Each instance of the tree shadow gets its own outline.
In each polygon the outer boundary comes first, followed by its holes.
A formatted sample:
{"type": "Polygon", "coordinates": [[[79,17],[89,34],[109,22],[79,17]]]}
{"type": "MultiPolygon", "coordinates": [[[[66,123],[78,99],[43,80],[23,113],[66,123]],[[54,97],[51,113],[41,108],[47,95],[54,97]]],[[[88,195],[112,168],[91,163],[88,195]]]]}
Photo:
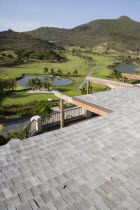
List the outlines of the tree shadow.
{"type": "Polygon", "coordinates": [[[69,59],[65,57],[64,59],[63,57],[63,61],[60,63],[65,63],[69,61],[69,59]]]}
{"type": "Polygon", "coordinates": [[[68,88],[61,88],[63,89],[59,88],[56,88],[57,90],[64,93],[65,92],[67,92],[71,90],[68,88]]]}

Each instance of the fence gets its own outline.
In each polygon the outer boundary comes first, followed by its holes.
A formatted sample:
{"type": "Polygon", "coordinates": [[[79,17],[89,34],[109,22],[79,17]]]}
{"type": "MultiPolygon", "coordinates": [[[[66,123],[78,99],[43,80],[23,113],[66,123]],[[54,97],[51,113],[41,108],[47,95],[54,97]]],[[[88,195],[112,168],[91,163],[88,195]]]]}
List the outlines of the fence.
{"type": "MultiPolygon", "coordinates": [[[[41,116],[33,116],[35,117],[31,118],[31,121],[23,131],[19,134],[17,138],[20,139],[25,139],[30,137],[40,132],[41,132],[42,128],[50,124],[52,124],[60,121],[60,112],[56,112],[56,113],[49,114],[45,116],[39,117],[41,116]]],[[[79,107],[73,107],[75,108],[65,109],[64,112],[64,120],[69,119],[80,116],[84,115],[88,117],[90,117],[88,111],[85,114],[85,110],[83,108],[79,107]]]]}
{"type": "MultiPolygon", "coordinates": [[[[84,108],[78,107],[74,108],[64,110],[64,120],[75,117],[79,116],[84,114],[83,109],[84,108]]],[[[44,126],[51,123],[59,122],[60,120],[60,112],[56,112],[58,113],[49,114],[45,116],[44,115],[41,119],[42,126],[44,126]]]]}

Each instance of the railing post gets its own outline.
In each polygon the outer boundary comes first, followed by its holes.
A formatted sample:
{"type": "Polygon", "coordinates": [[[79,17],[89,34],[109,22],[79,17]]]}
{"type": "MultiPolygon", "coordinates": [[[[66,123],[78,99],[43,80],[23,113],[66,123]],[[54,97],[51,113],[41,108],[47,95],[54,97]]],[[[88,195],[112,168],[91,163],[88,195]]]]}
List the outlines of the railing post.
{"type": "Polygon", "coordinates": [[[32,130],[41,131],[42,129],[41,117],[39,116],[34,116],[30,119],[31,123],[34,119],[36,121],[35,125],[33,124],[32,126],[35,126],[31,128],[32,130]]]}
{"type": "Polygon", "coordinates": [[[90,118],[92,114],[92,112],[88,110],[84,109],[84,114],[86,118],[90,118]]]}
{"type": "Polygon", "coordinates": [[[63,106],[64,100],[62,99],[60,99],[60,128],[63,128],[64,126],[64,113],[63,106]]]}
{"type": "Polygon", "coordinates": [[[89,94],[90,81],[87,81],[87,94],[89,94]]]}

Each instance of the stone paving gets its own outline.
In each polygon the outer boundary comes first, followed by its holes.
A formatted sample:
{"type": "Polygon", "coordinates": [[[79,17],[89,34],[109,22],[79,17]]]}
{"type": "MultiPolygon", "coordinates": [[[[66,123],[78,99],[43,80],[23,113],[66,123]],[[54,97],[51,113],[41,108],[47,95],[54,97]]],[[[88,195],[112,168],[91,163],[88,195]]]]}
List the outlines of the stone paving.
{"type": "Polygon", "coordinates": [[[22,141],[16,140],[12,140],[6,145],[0,147],[0,210],[34,210],[38,209],[43,210],[108,210],[127,210],[140,209],[140,118],[140,89],[134,88],[126,88],[77,97],[112,110],[112,113],[74,125],[37,136],[22,141]]]}

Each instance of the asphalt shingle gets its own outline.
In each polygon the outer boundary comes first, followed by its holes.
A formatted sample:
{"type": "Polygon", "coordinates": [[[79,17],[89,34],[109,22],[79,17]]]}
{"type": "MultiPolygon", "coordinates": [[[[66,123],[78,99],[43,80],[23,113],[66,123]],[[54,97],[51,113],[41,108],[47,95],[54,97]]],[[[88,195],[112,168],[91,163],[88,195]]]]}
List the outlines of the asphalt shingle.
{"type": "Polygon", "coordinates": [[[140,139],[139,127],[140,117],[140,89],[136,88],[126,88],[118,90],[110,91],[76,97],[89,102],[104,107],[113,111],[113,112],[106,115],[95,118],[64,128],[30,138],[23,141],[16,140],[12,140],[6,145],[0,147],[0,209],[4,210],[37,209],[49,209],[54,210],[58,209],[77,210],[87,209],[91,210],[130,209],[140,209],[140,139]]]}

